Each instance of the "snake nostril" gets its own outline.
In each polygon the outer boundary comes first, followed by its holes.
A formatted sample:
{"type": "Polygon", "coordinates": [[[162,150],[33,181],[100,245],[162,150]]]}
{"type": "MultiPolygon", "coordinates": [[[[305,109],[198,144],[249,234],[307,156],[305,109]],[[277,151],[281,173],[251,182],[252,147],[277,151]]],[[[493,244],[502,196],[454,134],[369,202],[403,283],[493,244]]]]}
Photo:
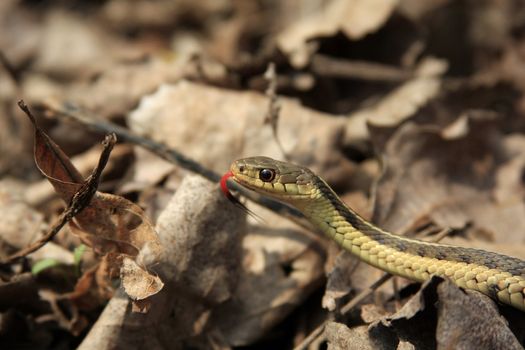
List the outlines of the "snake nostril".
{"type": "Polygon", "coordinates": [[[245,167],[242,165],[240,166],[239,167],[239,172],[243,173],[245,171],[245,167]]]}

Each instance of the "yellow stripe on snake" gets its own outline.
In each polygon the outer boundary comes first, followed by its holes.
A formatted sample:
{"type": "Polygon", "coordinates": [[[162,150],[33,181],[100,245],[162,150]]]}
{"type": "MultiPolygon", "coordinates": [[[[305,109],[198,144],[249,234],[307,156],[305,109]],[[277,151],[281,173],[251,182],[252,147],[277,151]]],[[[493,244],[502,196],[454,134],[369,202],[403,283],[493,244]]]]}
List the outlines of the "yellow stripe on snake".
{"type": "Polygon", "coordinates": [[[390,273],[416,281],[424,281],[435,275],[448,278],[461,287],[478,291],[492,298],[525,312],[525,261],[504,255],[472,248],[466,248],[427,242],[395,235],[381,229],[366,221],[344,204],[332,189],[323,180],[308,169],[303,167],[265,157],[253,157],[237,160],[232,164],[230,170],[232,179],[239,184],[257,192],[274,198],[298,209],[313,223],[345,249],[367,263],[390,273]]]}

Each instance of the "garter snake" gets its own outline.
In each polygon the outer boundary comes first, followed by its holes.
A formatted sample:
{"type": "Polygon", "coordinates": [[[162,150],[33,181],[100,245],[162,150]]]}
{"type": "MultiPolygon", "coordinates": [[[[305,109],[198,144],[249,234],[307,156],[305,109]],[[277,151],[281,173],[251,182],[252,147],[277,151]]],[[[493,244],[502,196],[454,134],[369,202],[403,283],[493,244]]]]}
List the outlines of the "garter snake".
{"type": "Polygon", "coordinates": [[[367,221],[343,203],[327,183],[307,168],[265,157],[252,157],[238,160],[232,163],[230,170],[222,179],[231,178],[240,185],[257,192],[274,198],[298,209],[314,224],[341,246],[366,263],[398,276],[421,282],[435,275],[448,278],[461,287],[478,291],[492,298],[525,312],[525,261],[516,258],[482,250],[427,242],[400,236],[387,232],[367,221]]]}

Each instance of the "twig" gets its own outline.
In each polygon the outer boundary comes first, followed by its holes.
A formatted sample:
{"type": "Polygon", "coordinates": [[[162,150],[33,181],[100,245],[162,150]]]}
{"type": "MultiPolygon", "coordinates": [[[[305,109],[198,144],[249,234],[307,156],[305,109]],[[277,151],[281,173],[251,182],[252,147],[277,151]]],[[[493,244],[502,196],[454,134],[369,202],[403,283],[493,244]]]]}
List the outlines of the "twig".
{"type": "MultiPolygon", "coordinates": [[[[75,217],[79,213],[89,205],[97,190],[102,172],[107,163],[112,149],[116,142],[116,134],[111,134],[106,136],[103,145],[104,148],[102,152],[97,166],[92,173],[73,196],[69,204],[49,231],[42,236],[39,240],[33,243],[8,257],[2,264],[9,264],[39,249],[52,239],[61,229],[67,223],[75,217]]],[[[26,114],[31,120],[35,119],[31,112],[23,101],[19,101],[18,105],[26,114]]]]}
{"type": "Polygon", "coordinates": [[[324,333],[324,330],[327,323],[327,321],[325,321],[311,332],[302,342],[295,347],[294,346],[294,350],[302,350],[307,349],[308,346],[320,336],[324,333]]]}
{"type": "Polygon", "coordinates": [[[311,63],[311,70],[319,76],[324,76],[351,79],[357,79],[370,81],[389,82],[402,82],[408,80],[413,77],[414,73],[412,71],[382,64],[360,61],[354,61],[338,59],[320,54],[315,54],[311,63]]]}
{"type": "Polygon", "coordinates": [[[271,127],[273,136],[275,140],[285,159],[288,160],[287,152],[286,153],[278,136],[278,124],[281,107],[276,93],[277,89],[277,79],[275,65],[273,62],[270,62],[264,76],[268,83],[268,86],[265,92],[266,95],[269,99],[269,103],[267,113],[264,120],[264,124],[269,124],[271,127]]]}
{"type": "Polygon", "coordinates": [[[348,303],[341,308],[340,313],[343,315],[347,313],[351,310],[382,285],[394,276],[388,273],[385,273],[377,280],[350,300],[348,303]]]}
{"type": "Polygon", "coordinates": [[[62,108],[57,108],[44,102],[43,106],[48,115],[79,123],[94,131],[106,133],[114,133],[122,141],[138,145],[154,153],[160,157],[172,163],[175,163],[186,169],[198,174],[214,182],[218,182],[221,176],[215,172],[190,159],[181,153],[162,144],[138,135],[126,128],[107,121],[98,119],[88,114],[71,104],[66,104],[59,106],[62,108]]]}

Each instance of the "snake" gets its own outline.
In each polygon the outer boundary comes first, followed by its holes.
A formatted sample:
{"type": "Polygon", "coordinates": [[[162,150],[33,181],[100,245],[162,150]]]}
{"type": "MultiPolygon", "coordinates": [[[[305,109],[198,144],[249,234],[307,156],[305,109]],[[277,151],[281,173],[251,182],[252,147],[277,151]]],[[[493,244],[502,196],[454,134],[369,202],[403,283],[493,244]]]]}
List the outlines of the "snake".
{"type": "Polygon", "coordinates": [[[308,168],[262,156],[238,159],[232,163],[228,172],[222,177],[221,184],[224,192],[231,196],[226,187],[226,180],[231,179],[241,186],[284,203],[297,209],[312,223],[343,248],[363,261],[386,272],[418,282],[424,282],[434,275],[449,279],[460,287],[481,292],[493,299],[525,312],[525,260],[479,249],[429,242],[398,235],[386,231],[366,220],[344,203],[331,187],[327,183],[308,168]]]}

